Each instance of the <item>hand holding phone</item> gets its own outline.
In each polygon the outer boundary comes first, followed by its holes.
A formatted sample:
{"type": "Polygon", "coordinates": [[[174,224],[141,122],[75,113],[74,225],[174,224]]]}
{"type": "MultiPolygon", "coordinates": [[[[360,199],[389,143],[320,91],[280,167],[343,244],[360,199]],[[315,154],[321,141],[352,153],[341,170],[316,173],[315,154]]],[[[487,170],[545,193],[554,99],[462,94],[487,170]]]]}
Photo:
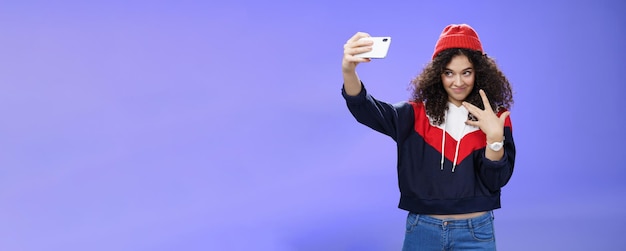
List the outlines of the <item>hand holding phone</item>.
{"type": "Polygon", "coordinates": [[[386,36],[388,37],[367,37],[359,39],[360,40],[369,40],[373,41],[372,50],[368,52],[358,54],[354,55],[355,57],[366,58],[385,58],[388,52],[390,45],[391,41],[391,37],[386,36]]]}

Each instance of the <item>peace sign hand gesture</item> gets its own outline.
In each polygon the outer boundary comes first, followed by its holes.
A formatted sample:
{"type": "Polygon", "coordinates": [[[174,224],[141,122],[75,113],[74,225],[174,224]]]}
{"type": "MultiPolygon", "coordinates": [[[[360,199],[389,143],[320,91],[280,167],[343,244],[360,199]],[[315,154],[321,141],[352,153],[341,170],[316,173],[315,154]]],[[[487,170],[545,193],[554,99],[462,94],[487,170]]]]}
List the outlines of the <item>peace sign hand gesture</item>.
{"type": "Polygon", "coordinates": [[[470,120],[466,121],[466,124],[478,127],[486,134],[487,138],[487,143],[490,143],[503,141],[504,129],[504,124],[506,119],[510,113],[509,111],[503,112],[499,118],[495,113],[494,113],[489,101],[486,96],[485,92],[481,89],[479,93],[482,99],[485,110],[482,110],[474,105],[467,102],[463,102],[464,107],[479,121],[472,121],[470,120]]]}

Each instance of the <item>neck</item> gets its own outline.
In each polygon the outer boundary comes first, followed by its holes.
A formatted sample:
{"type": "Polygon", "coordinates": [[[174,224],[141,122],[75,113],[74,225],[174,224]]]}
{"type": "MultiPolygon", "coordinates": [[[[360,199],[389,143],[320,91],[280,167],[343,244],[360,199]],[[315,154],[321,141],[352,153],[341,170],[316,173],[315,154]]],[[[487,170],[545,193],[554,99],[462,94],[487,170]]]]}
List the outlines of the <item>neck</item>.
{"type": "Polygon", "coordinates": [[[461,107],[462,105],[462,101],[455,100],[451,99],[449,99],[448,102],[453,104],[458,107],[461,107]]]}

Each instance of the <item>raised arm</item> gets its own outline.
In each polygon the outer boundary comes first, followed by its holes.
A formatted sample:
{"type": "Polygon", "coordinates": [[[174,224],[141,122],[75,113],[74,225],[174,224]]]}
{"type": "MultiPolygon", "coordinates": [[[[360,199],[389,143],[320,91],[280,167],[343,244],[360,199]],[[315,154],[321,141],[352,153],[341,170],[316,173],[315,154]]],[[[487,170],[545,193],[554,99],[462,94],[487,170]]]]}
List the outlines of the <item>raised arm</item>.
{"type": "Polygon", "coordinates": [[[366,62],[370,62],[371,60],[367,58],[363,58],[355,57],[354,55],[365,52],[371,51],[372,49],[373,42],[364,40],[359,41],[359,39],[370,36],[369,34],[362,32],[358,32],[348,40],[344,46],[344,51],[342,63],[342,71],[344,83],[344,89],[349,96],[356,96],[361,92],[362,86],[361,82],[356,72],[356,68],[359,63],[366,62]]]}

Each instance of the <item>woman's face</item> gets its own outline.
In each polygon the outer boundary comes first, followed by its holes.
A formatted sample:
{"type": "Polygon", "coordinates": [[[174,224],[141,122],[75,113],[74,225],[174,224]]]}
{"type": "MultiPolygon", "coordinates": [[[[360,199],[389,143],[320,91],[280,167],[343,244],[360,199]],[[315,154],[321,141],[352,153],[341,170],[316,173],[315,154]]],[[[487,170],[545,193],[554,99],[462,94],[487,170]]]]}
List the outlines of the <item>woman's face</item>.
{"type": "Polygon", "coordinates": [[[472,63],[468,60],[467,56],[461,54],[454,56],[441,75],[443,86],[448,95],[448,100],[457,106],[461,106],[462,102],[465,100],[472,90],[474,85],[475,75],[472,63]]]}

